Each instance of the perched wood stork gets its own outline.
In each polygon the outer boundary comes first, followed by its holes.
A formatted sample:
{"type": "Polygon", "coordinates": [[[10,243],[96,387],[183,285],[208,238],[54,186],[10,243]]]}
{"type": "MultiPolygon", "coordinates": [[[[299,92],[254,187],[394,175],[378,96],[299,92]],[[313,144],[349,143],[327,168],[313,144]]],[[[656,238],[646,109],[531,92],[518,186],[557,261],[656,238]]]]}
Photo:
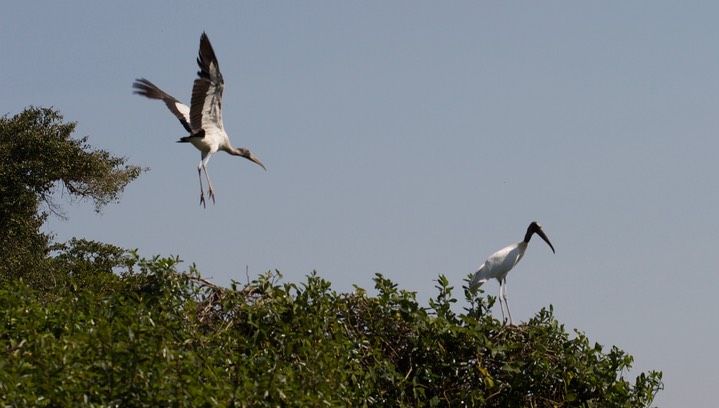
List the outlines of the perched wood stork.
{"type": "Polygon", "coordinates": [[[198,166],[198,174],[201,188],[200,203],[206,206],[201,174],[204,169],[209,188],[208,193],[214,204],[215,196],[207,169],[207,164],[212,155],[220,150],[235,156],[240,156],[252,161],[266,170],[266,166],[246,148],[233,148],[223,126],[222,115],[222,98],[224,82],[215,53],[207,35],[203,32],[200,39],[199,55],[197,61],[199,68],[193,87],[190,108],[160,89],[147,79],[137,79],[133,86],[135,93],[153,99],[162,100],[183,126],[191,135],[180,138],[178,142],[185,143],[189,142],[201,151],[201,160],[198,166]]]}
{"type": "Polygon", "coordinates": [[[502,303],[506,306],[509,317],[509,324],[513,325],[511,313],[507,301],[506,284],[506,277],[508,273],[522,258],[527,248],[529,242],[533,234],[539,235],[550,247],[555,254],[553,246],[537,221],[531,223],[527,229],[524,240],[508,246],[492,254],[480,267],[474,275],[470,283],[469,288],[472,293],[476,292],[479,287],[487,281],[493,278],[499,280],[499,299],[501,312],[504,320],[504,312],[502,303]]]}

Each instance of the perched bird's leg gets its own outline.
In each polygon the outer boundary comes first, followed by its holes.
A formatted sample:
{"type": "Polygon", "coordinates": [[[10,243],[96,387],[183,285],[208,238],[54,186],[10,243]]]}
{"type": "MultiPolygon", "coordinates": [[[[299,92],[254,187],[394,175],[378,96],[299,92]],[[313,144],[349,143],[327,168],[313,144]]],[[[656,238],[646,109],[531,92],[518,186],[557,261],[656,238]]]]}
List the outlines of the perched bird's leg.
{"type": "Polygon", "coordinates": [[[206,205],[204,196],[204,192],[202,184],[201,169],[202,171],[202,162],[198,167],[198,173],[200,185],[201,194],[200,195],[200,204],[204,206],[206,209],[206,205]]]}
{"type": "Polygon", "coordinates": [[[503,294],[504,302],[506,306],[509,317],[509,325],[512,326],[514,325],[510,309],[507,300],[507,290],[506,277],[503,281],[503,286],[502,284],[503,290],[503,294]]]}
{"type": "Polygon", "coordinates": [[[503,285],[501,279],[499,282],[499,292],[498,299],[500,304],[500,308],[502,316],[502,324],[505,324],[506,320],[504,312],[503,297],[503,285]]]}

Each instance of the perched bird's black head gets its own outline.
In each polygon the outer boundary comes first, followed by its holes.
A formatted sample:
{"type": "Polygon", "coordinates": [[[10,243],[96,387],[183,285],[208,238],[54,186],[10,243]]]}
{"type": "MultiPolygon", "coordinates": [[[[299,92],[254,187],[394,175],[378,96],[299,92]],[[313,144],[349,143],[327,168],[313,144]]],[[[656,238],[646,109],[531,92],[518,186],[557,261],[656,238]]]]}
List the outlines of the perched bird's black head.
{"type": "Polygon", "coordinates": [[[556,253],[554,248],[547,236],[542,229],[541,225],[537,221],[533,221],[529,226],[525,235],[524,242],[529,243],[530,239],[531,239],[532,235],[536,233],[538,235],[548,244],[554,253],[556,253]]]}

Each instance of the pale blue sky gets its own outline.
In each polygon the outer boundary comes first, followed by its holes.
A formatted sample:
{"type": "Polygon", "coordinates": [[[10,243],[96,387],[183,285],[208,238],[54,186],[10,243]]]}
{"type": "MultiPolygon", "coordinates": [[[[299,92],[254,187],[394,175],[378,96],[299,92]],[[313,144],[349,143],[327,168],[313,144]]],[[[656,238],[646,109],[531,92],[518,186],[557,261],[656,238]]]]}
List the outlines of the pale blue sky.
{"type": "MultiPolygon", "coordinates": [[[[558,251],[555,256],[541,240],[533,240],[525,257],[508,278],[508,295],[515,320],[526,320],[551,303],[559,320],[607,347],[615,345],[636,357],[634,374],[651,369],[664,370],[666,388],[655,401],[661,406],[714,407],[719,341],[716,252],[719,241],[718,140],[719,114],[719,4],[712,2],[362,2],[83,2],[8,2],[0,15],[0,113],[15,114],[29,105],[56,107],[68,121],[78,121],[77,137],[89,135],[91,144],[152,169],[127,188],[119,204],[109,205],[100,216],[86,203],[67,208],[68,221],[51,220],[47,226],[61,241],[77,236],[139,249],[144,256],[176,254],[222,285],[272,269],[280,269],[286,281],[298,282],[315,269],[339,291],[350,291],[353,283],[369,289],[375,272],[382,273],[427,302],[440,272],[458,287],[493,251],[521,239],[529,222],[539,220],[558,251]],[[196,167],[200,155],[192,146],[174,143],[185,131],[161,103],[132,95],[132,80],[143,76],[188,104],[201,31],[209,34],[225,78],[224,121],[234,145],[250,148],[268,167],[268,173],[246,160],[219,153],[209,163],[218,204],[200,208],[196,167]]],[[[496,281],[483,288],[496,296],[496,281]]]]}

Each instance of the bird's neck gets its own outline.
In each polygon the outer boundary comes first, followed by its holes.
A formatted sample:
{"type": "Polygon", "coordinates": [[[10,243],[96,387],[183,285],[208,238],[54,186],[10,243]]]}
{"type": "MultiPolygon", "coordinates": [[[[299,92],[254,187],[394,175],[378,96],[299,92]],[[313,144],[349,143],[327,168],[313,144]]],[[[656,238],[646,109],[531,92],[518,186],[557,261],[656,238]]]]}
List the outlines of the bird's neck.
{"type": "Polygon", "coordinates": [[[250,152],[246,149],[242,148],[234,148],[230,146],[229,145],[226,151],[230,154],[236,156],[248,157],[250,152]]]}

